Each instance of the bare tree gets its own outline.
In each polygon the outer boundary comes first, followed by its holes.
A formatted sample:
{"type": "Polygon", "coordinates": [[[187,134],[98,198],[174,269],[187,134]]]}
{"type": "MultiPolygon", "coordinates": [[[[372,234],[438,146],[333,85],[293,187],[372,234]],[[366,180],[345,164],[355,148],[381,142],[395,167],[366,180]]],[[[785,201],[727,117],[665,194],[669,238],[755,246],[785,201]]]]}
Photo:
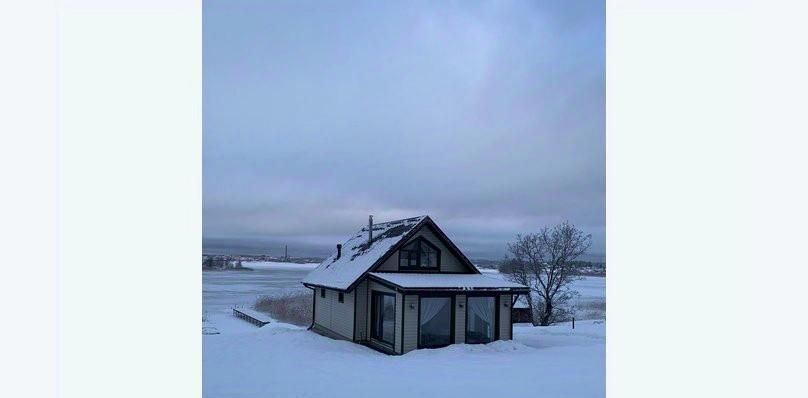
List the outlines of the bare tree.
{"type": "Polygon", "coordinates": [[[570,311],[569,302],[578,293],[570,289],[570,283],[576,279],[574,260],[585,252],[591,245],[591,234],[585,234],[573,225],[566,221],[551,227],[544,226],[538,232],[524,235],[518,234],[515,241],[508,245],[508,250],[513,257],[510,261],[510,272],[506,274],[510,280],[531,287],[531,293],[527,297],[529,306],[533,315],[533,324],[545,326],[549,325],[566,315],[570,311]],[[538,300],[533,300],[534,293],[538,300]]]}

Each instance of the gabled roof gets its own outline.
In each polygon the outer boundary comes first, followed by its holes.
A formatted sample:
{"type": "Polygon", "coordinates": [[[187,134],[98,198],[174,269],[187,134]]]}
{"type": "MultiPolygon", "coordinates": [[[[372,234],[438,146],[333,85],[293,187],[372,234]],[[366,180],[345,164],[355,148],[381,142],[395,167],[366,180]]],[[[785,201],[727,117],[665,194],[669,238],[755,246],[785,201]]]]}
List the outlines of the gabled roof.
{"type": "Polygon", "coordinates": [[[321,286],[346,291],[352,290],[361,280],[364,275],[370,272],[377,266],[382,263],[421,228],[428,225],[436,234],[452,253],[474,273],[481,273],[427,215],[393,221],[373,224],[373,242],[368,246],[368,227],[363,228],[342,244],[342,256],[337,260],[335,252],[304,278],[302,282],[306,285],[321,286]]]}
{"type": "Polygon", "coordinates": [[[394,248],[427,220],[429,216],[420,216],[395,221],[373,224],[373,242],[368,246],[368,227],[363,228],[342,244],[342,254],[340,258],[336,258],[337,253],[334,253],[303,279],[303,284],[308,284],[346,290],[356,281],[382,259],[394,248]]]}
{"type": "Polygon", "coordinates": [[[528,291],[526,286],[497,278],[479,274],[452,274],[430,273],[404,273],[382,272],[370,272],[370,276],[388,283],[400,289],[413,290],[498,290],[518,292],[528,291]]]}

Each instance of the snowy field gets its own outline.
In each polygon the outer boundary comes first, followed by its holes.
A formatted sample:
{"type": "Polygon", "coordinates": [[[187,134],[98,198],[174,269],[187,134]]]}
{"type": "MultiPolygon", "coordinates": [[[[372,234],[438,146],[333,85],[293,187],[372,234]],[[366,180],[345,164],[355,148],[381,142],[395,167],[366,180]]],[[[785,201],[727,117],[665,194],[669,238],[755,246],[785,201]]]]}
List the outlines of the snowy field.
{"type": "Polygon", "coordinates": [[[299,283],[305,275],[319,264],[304,264],[269,262],[244,262],[244,267],[251,267],[254,271],[203,271],[203,315],[208,319],[209,323],[213,323],[222,318],[232,315],[231,307],[251,307],[259,296],[278,294],[293,291],[309,291],[299,283]]]}
{"type": "MultiPolygon", "coordinates": [[[[329,339],[292,325],[275,323],[259,328],[233,317],[229,309],[235,306],[250,306],[258,296],[301,289],[299,281],[314,265],[275,263],[244,263],[256,271],[203,273],[203,307],[207,314],[204,326],[215,328],[220,334],[203,336],[203,391],[206,398],[243,397],[359,397],[383,395],[390,397],[440,396],[445,397],[505,396],[515,394],[536,397],[601,397],[605,395],[605,320],[577,321],[575,331],[568,323],[545,327],[532,327],[522,324],[514,325],[514,341],[500,341],[486,345],[454,345],[441,349],[413,351],[402,356],[389,356],[357,344],[329,339]]],[[[605,279],[590,277],[575,283],[583,299],[602,300],[605,296],[605,279]]]]}

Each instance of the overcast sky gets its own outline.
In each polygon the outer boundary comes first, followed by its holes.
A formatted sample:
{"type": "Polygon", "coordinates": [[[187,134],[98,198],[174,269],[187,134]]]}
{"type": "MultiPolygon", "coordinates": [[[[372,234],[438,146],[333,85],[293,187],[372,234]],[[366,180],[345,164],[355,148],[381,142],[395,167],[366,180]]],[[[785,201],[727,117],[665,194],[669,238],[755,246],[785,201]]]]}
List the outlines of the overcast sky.
{"type": "Polygon", "coordinates": [[[293,254],[327,254],[333,246],[366,224],[368,213],[379,221],[429,214],[469,257],[500,258],[514,235],[567,219],[593,235],[592,253],[605,254],[605,197],[604,4],[599,1],[445,2],[332,2],[209,0],[204,1],[203,124],[203,245],[280,254],[285,243],[293,254]]]}

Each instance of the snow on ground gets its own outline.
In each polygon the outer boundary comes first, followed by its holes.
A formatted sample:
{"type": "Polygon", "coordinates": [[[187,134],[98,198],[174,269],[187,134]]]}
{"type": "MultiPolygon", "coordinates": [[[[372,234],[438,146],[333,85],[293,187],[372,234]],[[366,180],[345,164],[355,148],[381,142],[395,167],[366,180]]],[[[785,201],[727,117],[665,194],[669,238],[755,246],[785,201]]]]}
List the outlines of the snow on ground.
{"type": "Polygon", "coordinates": [[[445,397],[492,397],[517,394],[535,397],[596,397],[605,395],[605,323],[601,321],[576,322],[575,331],[567,323],[544,328],[515,325],[514,329],[515,341],[500,341],[485,345],[454,345],[440,349],[413,351],[402,356],[389,356],[357,344],[329,339],[299,327],[276,323],[235,333],[203,336],[203,388],[205,397],[361,397],[382,394],[386,397],[440,396],[445,397]]]}
{"type": "MultiPolygon", "coordinates": [[[[361,397],[379,395],[390,397],[438,396],[447,397],[486,397],[519,394],[534,397],[596,397],[605,395],[605,320],[576,321],[576,330],[568,323],[545,327],[534,327],[524,324],[514,324],[514,341],[500,341],[485,345],[455,345],[435,350],[416,350],[401,356],[389,356],[351,342],[333,340],[293,325],[275,323],[259,328],[232,316],[232,306],[250,306],[258,296],[301,289],[300,279],[317,264],[306,265],[282,263],[244,263],[256,271],[203,273],[203,304],[207,318],[202,327],[213,328],[220,334],[203,335],[203,394],[205,398],[274,397],[361,397]]],[[[600,300],[606,296],[604,278],[587,278],[575,283],[582,296],[600,300]]],[[[496,271],[485,274],[496,276],[496,271]]]]}

